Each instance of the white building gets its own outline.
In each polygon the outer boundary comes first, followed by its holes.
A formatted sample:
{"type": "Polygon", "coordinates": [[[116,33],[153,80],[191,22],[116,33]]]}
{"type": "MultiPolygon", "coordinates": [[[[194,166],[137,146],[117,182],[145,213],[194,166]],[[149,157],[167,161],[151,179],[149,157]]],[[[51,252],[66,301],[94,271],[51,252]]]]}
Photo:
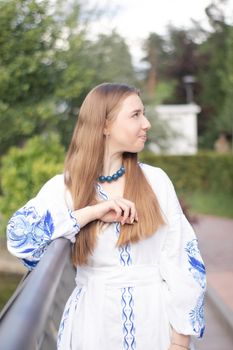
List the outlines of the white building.
{"type": "MultiPolygon", "coordinates": [[[[168,146],[165,153],[172,155],[189,155],[196,154],[198,150],[198,142],[197,119],[197,114],[202,110],[197,104],[189,103],[191,104],[177,105],[158,105],[156,108],[157,115],[159,120],[165,121],[173,133],[172,140],[168,140],[168,146]]],[[[161,153],[161,152],[157,145],[152,144],[150,148],[157,153],[161,153]]]]}

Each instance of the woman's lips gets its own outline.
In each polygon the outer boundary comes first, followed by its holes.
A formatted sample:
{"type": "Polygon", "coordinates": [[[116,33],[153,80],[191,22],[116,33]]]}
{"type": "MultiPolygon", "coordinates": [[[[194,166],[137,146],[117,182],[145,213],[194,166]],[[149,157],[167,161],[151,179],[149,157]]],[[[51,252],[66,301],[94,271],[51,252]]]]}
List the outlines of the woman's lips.
{"type": "Polygon", "coordinates": [[[147,139],[147,135],[142,135],[138,137],[143,140],[145,142],[147,139]]]}

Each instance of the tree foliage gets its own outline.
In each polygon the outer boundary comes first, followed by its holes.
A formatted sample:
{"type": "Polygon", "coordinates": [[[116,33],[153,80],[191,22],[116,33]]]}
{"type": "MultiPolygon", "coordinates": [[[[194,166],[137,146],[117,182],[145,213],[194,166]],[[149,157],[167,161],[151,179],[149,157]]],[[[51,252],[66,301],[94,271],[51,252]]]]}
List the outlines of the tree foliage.
{"type": "Polygon", "coordinates": [[[224,96],[221,109],[217,116],[216,124],[216,128],[218,132],[223,132],[227,135],[233,137],[232,133],[233,131],[233,73],[233,27],[230,26],[227,28],[226,49],[224,67],[226,71],[222,71],[221,77],[222,87],[224,92],[224,96]]]}
{"type": "MultiPolygon", "coordinates": [[[[227,112],[229,101],[228,97],[232,88],[230,81],[230,77],[233,66],[231,52],[233,44],[231,31],[232,32],[233,26],[227,23],[223,5],[226,1],[219,0],[211,3],[206,9],[206,13],[210,24],[212,28],[207,37],[206,40],[199,45],[199,53],[201,58],[201,63],[198,72],[198,78],[200,83],[201,89],[197,102],[202,106],[202,111],[200,118],[199,128],[201,132],[200,143],[201,146],[211,148],[213,145],[220,132],[224,132],[229,135],[229,130],[232,130],[232,119],[227,112]]],[[[233,100],[231,100],[230,107],[232,110],[233,106],[233,100]]]]}
{"type": "Polygon", "coordinates": [[[11,145],[19,143],[26,138],[36,133],[40,132],[54,123],[55,108],[53,95],[56,84],[56,80],[54,56],[54,48],[58,34],[58,29],[52,16],[48,14],[48,1],[38,2],[35,0],[12,0],[8,1],[1,1],[0,6],[0,25],[1,29],[0,44],[0,118],[1,126],[0,130],[1,148],[1,154],[11,145]]]}
{"type": "Polygon", "coordinates": [[[50,0],[41,1],[35,0],[2,0],[0,4],[0,24],[1,28],[0,45],[0,117],[1,127],[0,131],[1,147],[0,154],[4,154],[11,145],[22,145],[25,140],[36,134],[51,131],[58,131],[65,146],[69,143],[81,102],[88,91],[97,84],[104,81],[122,81],[131,83],[135,82],[135,77],[129,49],[124,39],[114,31],[108,35],[101,35],[95,40],[87,39],[87,20],[84,15],[80,0],[56,0],[53,6],[50,0]]]}
{"type": "Polygon", "coordinates": [[[159,80],[164,77],[165,73],[164,71],[164,67],[167,68],[169,57],[165,47],[166,43],[165,39],[161,36],[155,33],[150,33],[148,37],[145,41],[143,45],[143,49],[145,53],[145,55],[142,61],[147,63],[148,67],[146,70],[146,75],[145,79],[146,83],[145,86],[148,96],[153,98],[155,94],[156,86],[159,80]]]}
{"type": "Polygon", "coordinates": [[[60,84],[56,90],[56,94],[59,105],[63,108],[58,126],[62,139],[63,144],[67,146],[71,136],[77,117],[78,110],[81,103],[88,91],[96,85],[105,82],[122,82],[134,84],[135,80],[135,75],[128,46],[123,38],[117,33],[113,31],[112,33],[99,35],[96,40],[92,41],[89,39],[83,38],[83,34],[71,33],[69,39],[69,50],[63,52],[58,55],[58,60],[66,67],[63,71],[60,84]]]}
{"type": "Polygon", "coordinates": [[[91,54],[92,66],[96,72],[95,79],[98,84],[105,81],[114,82],[119,82],[131,84],[135,83],[136,79],[131,57],[129,50],[124,38],[115,31],[113,31],[109,34],[100,34],[95,42],[91,45],[91,49],[92,55],[91,54]]]}

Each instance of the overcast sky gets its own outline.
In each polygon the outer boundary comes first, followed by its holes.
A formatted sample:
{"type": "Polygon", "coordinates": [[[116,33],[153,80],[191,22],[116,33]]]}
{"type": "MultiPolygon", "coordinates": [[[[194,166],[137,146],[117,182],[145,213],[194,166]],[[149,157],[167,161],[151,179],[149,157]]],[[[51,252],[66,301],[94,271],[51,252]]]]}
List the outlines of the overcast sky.
{"type": "MultiPolygon", "coordinates": [[[[95,4],[111,9],[111,17],[104,16],[93,25],[92,30],[95,34],[101,32],[105,33],[109,32],[110,28],[116,28],[119,33],[126,38],[136,62],[140,55],[140,45],[142,40],[147,37],[150,32],[155,32],[159,34],[166,34],[166,29],[168,24],[172,24],[177,27],[183,27],[188,28],[191,24],[191,19],[198,20],[204,27],[208,27],[205,12],[206,6],[210,4],[211,0],[97,0],[89,0],[89,4],[95,4]]],[[[227,12],[232,24],[233,14],[233,0],[228,0],[227,12]]]]}

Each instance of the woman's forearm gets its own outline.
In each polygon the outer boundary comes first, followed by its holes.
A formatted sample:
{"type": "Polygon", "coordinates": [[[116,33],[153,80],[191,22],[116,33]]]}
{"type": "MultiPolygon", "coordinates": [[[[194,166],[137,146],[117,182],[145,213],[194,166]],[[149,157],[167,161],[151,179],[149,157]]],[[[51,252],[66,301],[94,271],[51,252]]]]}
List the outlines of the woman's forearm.
{"type": "Polygon", "coordinates": [[[189,346],[190,341],[190,337],[189,335],[185,335],[177,333],[173,328],[172,335],[172,343],[176,343],[177,344],[182,345],[188,348],[189,346]]]}

